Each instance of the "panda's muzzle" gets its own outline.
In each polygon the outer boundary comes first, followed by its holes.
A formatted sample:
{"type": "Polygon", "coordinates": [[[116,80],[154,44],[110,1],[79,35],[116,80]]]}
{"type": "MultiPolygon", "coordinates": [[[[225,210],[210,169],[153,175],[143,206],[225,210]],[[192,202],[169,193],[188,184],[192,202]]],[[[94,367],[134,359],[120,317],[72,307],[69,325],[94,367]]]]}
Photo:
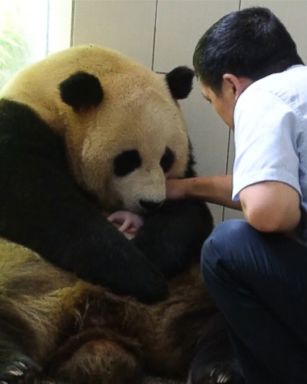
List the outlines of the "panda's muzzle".
{"type": "Polygon", "coordinates": [[[158,201],[160,202],[155,201],[145,200],[141,199],[140,201],[139,199],[139,204],[141,207],[143,209],[147,211],[153,211],[161,207],[164,201],[165,200],[158,201]]]}

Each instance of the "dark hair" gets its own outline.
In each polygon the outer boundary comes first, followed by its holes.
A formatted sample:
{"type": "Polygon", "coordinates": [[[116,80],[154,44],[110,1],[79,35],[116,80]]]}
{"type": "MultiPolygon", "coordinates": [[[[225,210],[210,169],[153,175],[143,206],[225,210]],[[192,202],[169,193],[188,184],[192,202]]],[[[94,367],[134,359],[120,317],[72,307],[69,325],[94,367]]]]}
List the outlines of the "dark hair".
{"type": "Polygon", "coordinates": [[[193,58],[193,63],[196,74],[204,84],[209,85],[217,94],[221,89],[223,73],[231,73],[237,76],[242,76],[247,77],[254,81],[273,73],[280,72],[295,64],[304,64],[297,52],[296,45],[286,28],[281,22],[269,9],[260,7],[248,8],[228,14],[213,24],[201,38],[196,46],[193,58]]]}

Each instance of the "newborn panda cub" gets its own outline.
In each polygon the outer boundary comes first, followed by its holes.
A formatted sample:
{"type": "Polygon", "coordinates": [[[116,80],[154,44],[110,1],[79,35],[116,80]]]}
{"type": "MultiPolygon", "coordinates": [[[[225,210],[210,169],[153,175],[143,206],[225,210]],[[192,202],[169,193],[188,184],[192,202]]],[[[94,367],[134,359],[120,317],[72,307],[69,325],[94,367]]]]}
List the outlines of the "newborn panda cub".
{"type": "Polygon", "coordinates": [[[142,226],[143,224],[143,220],[141,216],[131,212],[127,211],[117,211],[107,216],[107,218],[118,230],[124,234],[127,239],[132,239],[138,231],[142,226]]]}

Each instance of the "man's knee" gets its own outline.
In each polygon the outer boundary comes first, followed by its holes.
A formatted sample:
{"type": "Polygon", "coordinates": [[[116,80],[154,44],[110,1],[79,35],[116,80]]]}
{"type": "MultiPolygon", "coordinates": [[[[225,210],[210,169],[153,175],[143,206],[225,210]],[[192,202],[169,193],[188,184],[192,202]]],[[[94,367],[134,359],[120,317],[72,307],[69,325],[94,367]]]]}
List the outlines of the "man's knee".
{"type": "Polygon", "coordinates": [[[245,220],[227,220],[218,225],[204,243],[202,248],[201,259],[202,269],[206,268],[215,269],[218,264],[234,264],[247,243],[252,239],[256,232],[245,220]]]}

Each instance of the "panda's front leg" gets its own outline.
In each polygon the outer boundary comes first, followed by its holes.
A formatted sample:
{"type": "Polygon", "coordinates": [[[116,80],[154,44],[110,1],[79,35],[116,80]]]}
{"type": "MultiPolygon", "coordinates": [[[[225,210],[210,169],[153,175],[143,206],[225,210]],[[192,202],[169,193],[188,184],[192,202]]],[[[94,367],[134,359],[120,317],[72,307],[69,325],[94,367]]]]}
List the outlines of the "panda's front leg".
{"type": "Polygon", "coordinates": [[[181,200],[177,201],[168,201],[159,209],[144,216],[144,224],[136,235],[132,241],[136,247],[140,249],[145,256],[167,277],[171,277],[182,271],[192,262],[199,258],[202,244],[213,228],[213,222],[211,214],[206,205],[198,201],[188,200],[181,200]]]}

